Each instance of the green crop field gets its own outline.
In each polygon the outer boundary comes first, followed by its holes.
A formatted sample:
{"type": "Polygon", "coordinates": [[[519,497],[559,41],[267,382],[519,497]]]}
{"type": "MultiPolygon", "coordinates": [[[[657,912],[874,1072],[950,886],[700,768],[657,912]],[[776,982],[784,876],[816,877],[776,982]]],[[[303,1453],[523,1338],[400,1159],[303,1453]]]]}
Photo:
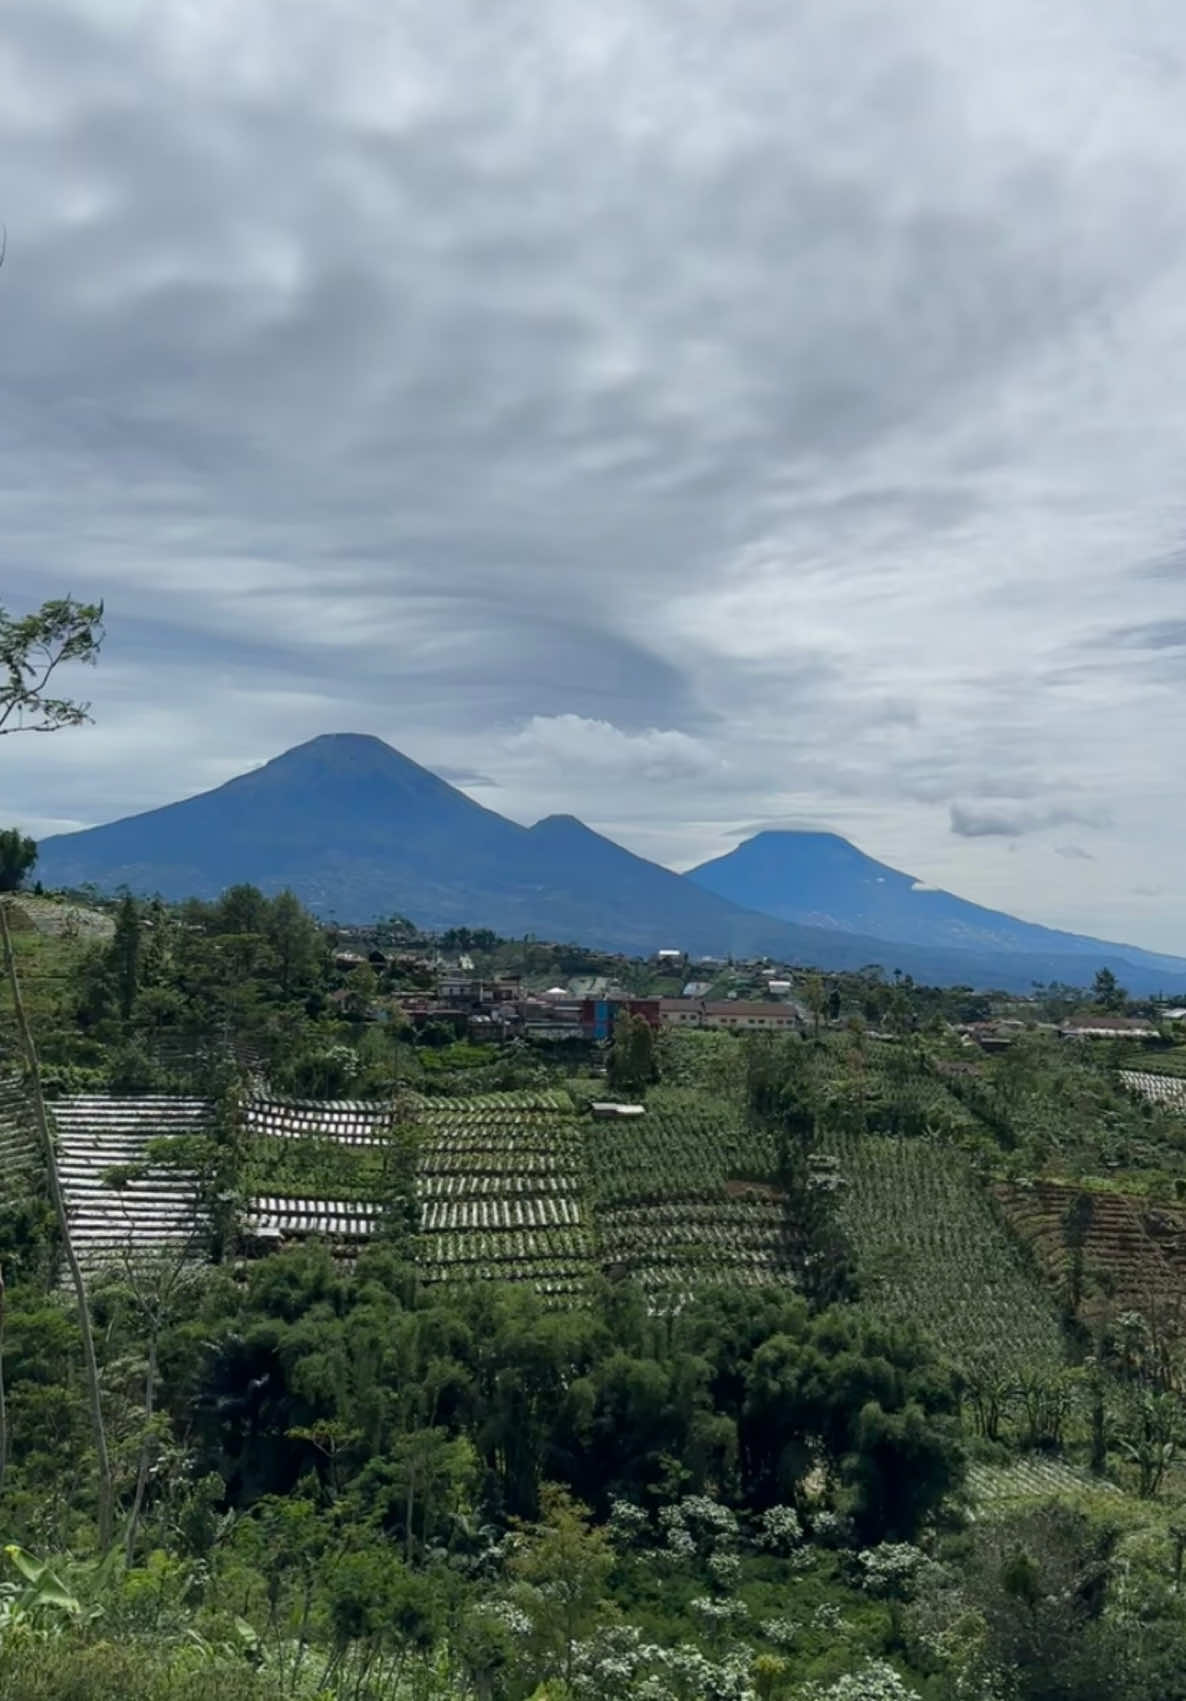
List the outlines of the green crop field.
{"type": "Polygon", "coordinates": [[[585,1151],[600,1262],[609,1272],[635,1275],[651,1293],[682,1292],[704,1280],[755,1282],[789,1280],[794,1234],[780,1195],[770,1184],[775,1158],[772,1138],[747,1127],[735,1097],[715,1097],[687,1086],[652,1089],[643,1117],[584,1122],[585,1151]]]}
{"type": "Polygon", "coordinates": [[[917,1323],[950,1356],[962,1363],[990,1357],[1019,1371],[1037,1361],[1061,1362],[1061,1337],[1053,1297],[1000,1222],[989,1198],[965,1157],[956,1149],[927,1141],[865,1136],[836,1142],[842,1180],[839,1209],[869,1295],[892,1317],[917,1323]]]}

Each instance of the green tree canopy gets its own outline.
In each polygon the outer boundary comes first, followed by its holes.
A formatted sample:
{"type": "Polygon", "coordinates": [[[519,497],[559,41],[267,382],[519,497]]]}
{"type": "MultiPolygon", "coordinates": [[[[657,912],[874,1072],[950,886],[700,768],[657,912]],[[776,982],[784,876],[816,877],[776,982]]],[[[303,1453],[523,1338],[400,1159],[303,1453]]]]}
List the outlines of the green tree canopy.
{"type": "Polygon", "coordinates": [[[25,731],[51,731],[89,721],[89,704],[49,695],[51,678],[62,664],[72,661],[94,663],[103,640],[103,603],[86,604],[68,597],[45,602],[37,612],[15,619],[0,606],[0,735],[25,731]]]}
{"type": "Polygon", "coordinates": [[[19,829],[11,828],[0,831],[0,892],[11,892],[19,889],[25,876],[37,861],[38,849],[34,840],[21,834],[19,829]]]}

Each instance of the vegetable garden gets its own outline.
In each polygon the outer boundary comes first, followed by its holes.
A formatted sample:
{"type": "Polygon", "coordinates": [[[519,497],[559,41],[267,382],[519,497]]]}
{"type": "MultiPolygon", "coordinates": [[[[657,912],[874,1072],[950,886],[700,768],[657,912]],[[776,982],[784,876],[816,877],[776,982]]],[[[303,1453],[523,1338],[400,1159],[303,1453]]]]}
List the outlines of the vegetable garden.
{"type": "Polygon", "coordinates": [[[607,1271],[634,1275],[652,1294],[662,1290],[684,1291],[704,1280],[749,1283],[789,1280],[794,1240],[780,1193],[768,1184],[776,1162],[772,1137],[747,1127],[739,1103],[684,1087],[662,1087],[648,1094],[645,1116],[628,1121],[595,1122],[586,1128],[586,1151],[591,1194],[596,1203],[598,1255],[607,1271]]]}
{"type": "Polygon", "coordinates": [[[966,1157],[956,1149],[926,1140],[868,1136],[839,1140],[833,1148],[840,1160],[839,1214],[854,1248],[866,1297],[903,1322],[916,1322],[950,1357],[965,1365],[988,1358],[1019,1371],[1035,1362],[1060,1362],[1062,1354],[1059,1323],[1052,1297],[1033,1273],[1001,1223],[966,1157]]]}
{"type": "Polygon", "coordinates": [[[1186,1300],[1186,1210],[1116,1191],[1087,1191],[1055,1182],[1037,1181],[1026,1184],[996,1183],[993,1190],[1013,1229],[1033,1247],[1039,1262],[1054,1282],[1064,1283],[1070,1266],[1069,1224],[1074,1207],[1081,1212],[1082,1257],[1084,1277],[1084,1308],[1089,1315],[1107,1309],[1139,1311],[1145,1315],[1179,1315],[1186,1300]]]}

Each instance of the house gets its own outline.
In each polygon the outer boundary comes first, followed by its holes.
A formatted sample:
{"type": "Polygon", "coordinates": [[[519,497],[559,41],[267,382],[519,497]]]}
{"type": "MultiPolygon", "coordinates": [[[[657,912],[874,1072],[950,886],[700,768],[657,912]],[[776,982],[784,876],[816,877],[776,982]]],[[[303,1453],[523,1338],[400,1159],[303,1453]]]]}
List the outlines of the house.
{"type": "Polygon", "coordinates": [[[700,980],[690,981],[683,987],[681,996],[685,999],[700,999],[706,997],[711,989],[711,982],[700,980]]]}
{"type": "Polygon", "coordinates": [[[682,950],[674,949],[659,949],[656,953],[655,960],[660,967],[672,967],[683,964],[685,954],[682,950]]]}
{"type": "Polygon", "coordinates": [[[1070,1018],[1063,1023],[1059,1031],[1063,1039],[1089,1039],[1126,1040],[1146,1042],[1160,1040],[1161,1034],[1157,1027],[1144,1020],[1092,1013],[1079,1017],[1070,1018]]]}
{"type": "Polygon", "coordinates": [[[349,950],[336,950],[333,959],[335,968],[347,973],[365,964],[367,960],[361,953],[349,950]]]}
{"type": "Polygon", "coordinates": [[[614,1022],[621,1013],[645,1019],[652,1028],[657,1029],[661,1022],[660,1010],[663,1000],[623,997],[619,996],[606,998],[587,998],[582,1001],[580,1011],[580,1022],[585,1037],[602,1043],[611,1037],[614,1022]]]}
{"type": "Polygon", "coordinates": [[[701,999],[660,999],[660,1023],[665,1026],[682,1026],[715,1029],[744,1029],[750,1031],[797,1031],[800,1025],[798,1014],[794,1007],[784,1004],[742,1000],[708,1001],[701,999]]]}

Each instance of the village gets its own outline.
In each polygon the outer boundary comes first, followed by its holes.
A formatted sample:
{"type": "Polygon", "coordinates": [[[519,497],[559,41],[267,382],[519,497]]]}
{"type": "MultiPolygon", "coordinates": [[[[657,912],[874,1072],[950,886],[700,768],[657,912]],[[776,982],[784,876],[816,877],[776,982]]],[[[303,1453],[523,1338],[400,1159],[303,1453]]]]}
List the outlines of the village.
{"type": "MultiPolygon", "coordinates": [[[[495,1043],[517,1038],[534,1042],[609,1042],[618,1017],[642,1018],[655,1030],[722,1030],[752,1034],[813,1033],[825,1022],[838,1027],[853,1018],[834,988],[826,995],[819,974],[766,959],[693,958],[678,948],[661,949],[647,960],[620,955],[594,963],[602,972],[563,976],[551,985],[536,985],[542,977],[504,968],[478,967],[469,951],[448,951],[435,941],[419,940],[416,949],[379,944],[372,929],[336,929],[332,965],[346,983],[328,995],[340,1012],[368,1022],[404,1021],[418,1034],[435,1027],[443,1036],[495,1043]]],[[[1154,1047],[1172,1042],[1186,1012],[1180,1004],[1144,1003],[1119,1012],[1083,1007],[1050,1013],[1037,989],[1031,997],[995,998],[979,1012],[944,1022],[969,1046],[989,1052],[1006,1049],[1025,1033],[1039,1032],[1071,1041],[1108,1041],[1154,1047]]],[[[867,1023],[869,1038],[896,1038],[892,1023],[874,1019],[867,1023]]]]}

